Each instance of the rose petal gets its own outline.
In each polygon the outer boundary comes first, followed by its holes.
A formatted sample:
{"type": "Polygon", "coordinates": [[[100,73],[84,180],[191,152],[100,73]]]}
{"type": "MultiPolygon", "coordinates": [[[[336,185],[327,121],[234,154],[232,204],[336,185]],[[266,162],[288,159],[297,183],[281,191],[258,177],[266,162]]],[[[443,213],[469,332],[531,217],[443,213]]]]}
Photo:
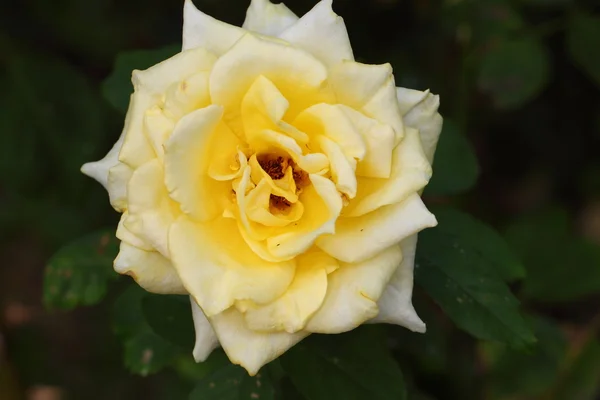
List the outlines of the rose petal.
{"type": "Polygon", "coordinates": [[[324,65],[312,55],[288,44],[260,38],[249,33],[243,37],[215,63],[209,80],[210,92],[213,103],[223,105],[225,109],[225,121],[230,124],[237,134],[242,128],[236,125],[235,120],[239,119],[240,105],[245,94],[258,77],[262,75],[271,81],[289,102],[290,108],[287,112],[289,118],[293,118],[299,111],[314,103],[323,102],[324,91],[321,87],[327,76],[327,71],[324,65]]]}
{"type": "Polygon", "coordinates": [[[350,200],[356,196],[357,188],[357,181],[354,170],[355,170],[356,160],[352,159],[354,163],[350,162],[338,144],[324,136],[320,136],[316,139],[321,148],[328,158],[330,162],[331,179],[335,182],[337,190],[346,195],[350,200]]]}
{"type": "Polygon", "coordinates": [[[246,18],[242,27],[245,29],[257,32],[265,35],[276,36],[297,21],[298,17],[288,8],[283,3],[277,4],[273,4],[268,0],[252,0],[252,1],[247,11],[246,18]]]}
{"type": "Polygon", "coordinates": [[[395,134],[392,128],[388,125],[382,124],[347,106],[340,105],[340,107],[364,141],[366,150],[365,155],[358,163],[356,169],[356,176],[376,178],[389,178],[391,173],[392,161],[392,152],[394,148],[395,134]]]}
{"type": "Polygon", "coordinates": [[[408,127],[404,138],[393,151],[392,172],[388,179],[367,178],[359,177],[358,182],[358,194],[344,211],[344,216],[349,217],[361,216],[384,206],[401,202],[412,194],[418,192],[428,183],[432,173],[431,167],[423,151],[419,134],[416,129],[408,127]]]}
{"type": "Polygon", "coordinates": [[[205,361],[215,348],[219,347],[219,342],[215,333],[204,313],[194,300],[192,296],[190,298],[192,313],[196,337],[193,352],[193,356],[196,362],[201,362],[205,361]]]}
{"type": "Polygon", "coordinates": [[[183,214],[171,227],[169,238],[171,258],[186,288],[209,317],[221,312],[233,305],[236,300],[251,300],[259,304],[269,303],[283,294],[287,289],[293,278],[295,269],[295,261],[272,263],[264,261],[249,248],[240,235],[236,220],[226,218],[218,218],[208,223],[195,223],[183,214]]]}
{"type": "Polygon", "coordinates": [[[341,106],[321,103],[310,107],[299,114],[293,121],[294,126],[304,132],[309,133],[311,137],[315,138],[320,135],[325,136],[337,143],[341,148],[346,156],[350,159],[362,160],[365,156],[366,148],[363,138],[354,125],[341,106]]]}
{"type": "Polygon", "coordinates": [[[118,164],[108,170],[108,179],[107,188],[109,195],[111,204],[117,211],[122,212],[127,209],[127,187],[134,170],[125,164],[119,162],[118,164]]]}
{"type": "Polygon", "coordinates": [[[185,51],[183,51],[145,70],[134,70],[132,74],[132,81],[136,90],[145,91],[152,94],[164,95],[172,84],[176,84],[190,78],[199,72],[204,71],[210,71],[218,58],[206,48],[195,48],[185,51]]]}
{"type": "Polygon", "coordinates": [[[441,115],[437,112],[440,104],[439,97],[428,92],[430,91],[421,92],[409,89],[401,88],[397,88],[397,96],[400,103],[405,124],[419,130],[424,151],[430,163],[433,161],[435,151],[442,128],[443,122],[441,115]]]}
{"type": "Polygon", "coordinates": [[[143,121],[145,112],[159,102],[159,97],[151,95],[145,91],[136,91],[131,95],[122,135],[123,139],[123,143],[120,149],[118,157],[119,161],[134,169],[155,158],[155,153],[143,130],[143,121]]]}
{"type": "Polygon", "coordinates": [[[315,7],[302,17],[294,24],[281,33],[279,37],[313,54],[328,66],[334,65],[342,60],[354,60],[352,49],[344,21],[341,17],[334,13],[332,6],[332,0],[321,0],[315,7]]]}
{"type": "Polygon", "coordinates": [[[387,248],[399,242],[403,239],[425,228],[435,226],[437,222],[434,216],[428,211],[418,194],[414,193],[401,203],[386,206],[362,216],[351,218],[343,218],[338,221],[335,234],[320,237],[317,241],[317,246],[327,253],[339,260],[350,263],[357,263],[372,257],[387,248]]]}
{"type": "Polygon", "coordinates": [[[236,148],[239,142],[224,124],[220,123],[222,112],[222,107],[214,105],[189,113],[179,121],[169,139],[165,144],[165,183],[170,195],[179,205],[182,211],[198,221],[205,221],[214,218],[222,213],[231,191],[230,182],[222,182],[211,179],[208,173],[211,160],[210,153],[221,154],[236,148]]]}
{"type": "Polygon", "coordinates": [[[266,129],[270,130],[281,131],[295,140],[299,143],[306,144],[309,139],[307,134],[282,120],[289,108],[289,102],[272,82],[264,76],[260,75],[254,81],[242,100],[241,111],[245,137],[249,145],[260,144],[256,139],[257,133],[266,129]]]}
{"type": "Polygon", "coordinates": [[[166,257],[169,257],[167,242],[167,237],[170,225],[180,212],[176,203],[171,200],[164,185],[164,174],[161,164],[156,158],[135,170],[128,184],[128,217],[124,222],[125,227],[133,233],[147,242],[151,243],[153,247],[166,257]]]}
{"type": "Polygon", "coordinates": [[[114,262],[114,268],[116,272],[130,276],[142,287],[149,292],[161,294],[188,294],[182,283],[176,271],[169,260],[156,251],[146,251],[138,248],[126,242],[122,241],[120,247],[120,251],[114,262]]]}
{"type": "Polygon", "coordinates": [[[388,81],[392,75],[393,70],[390,64],[373,65],[360,63],[352,61],[342,61],[331,68],[330,73],[330,81],[339,103],[344,104],[355,109],[361,109],[388,81]]]}
{"type": "Polygon", "coordinates": [[[183,20],[182,49],[185,50],[196,48],[203,48],[219,56],[221,55],[243,36],[246,30],[220,21],[209,16],[197,9],[191,0],[185,0],[183,12],[183,20]]]}
{"type": "Polygon", "coordinates": [[[251,307],[245,313],[245,319],[249,329],[257,331],[285,331],[289,333],[294,333],[303,329],[307,321],[321,306],[327,292],[327,276],[328,270],[337,270],[338,264],[336,260],[322,252],[311,252],[299,256],[295,277],[287,291],[279,298],[273,302],[260,307],[251,307]]]}
{"type": "Polygon", "coordinates": [[[118,158],[119,152],[124,140],[124,136],[122,133],[117,141],[103,159],[95,162],[91,162],[84,164],[81,168],[81,172],[99,182],[104,188],[108,190],[108,177],[110,169],[119,163],[118,158]]]}
{"type": "Polygon", "coordinates": [[[413,269],[414,265],[417,241],[417,235],[415,234],[403,240],[400,244],[402,250],[403,258],[399,266],[395,271],[390,281],[378,303],[380,313],[369,322],[376,323],[386,323],[400,325],[405,327],[413,331],[424,333],[426,328],[424,323],[418,316],[412,304],[413,278],[413,269]]]}
{"type": "Polygon", "coordinates": [[[129,214],[126,210],[121,216],[117,229],[116,233],[116,237],[120,240],[138,248],[142,250],[149,251],[155,251],[154,247],[149,243],[142,238],[136,235],[128,229],[127,229],[125,225],[125,221],[129,218],[129,214]]]}
{"type": "Polygon", "coordinates": [[[318,237],[335,232],[335,223],[342,208],[342,200],[334,184],[331,180],[315,174],[310,174],[311,185],[305,188],[299,199],[304,204],[304,212],[302,218],[298,221],[297,225],[289,226],[283,234],[273,236],[267,239],[267,247],[270,253],[277,257],[285,258],[297,255],[304,252],[310,248],[318,237]]]}
{"type": "Polygon", "coordinates": [[[351,330],[377,315],[378,309],[377,302],[402,258],[402,254],[398,244],[384,250],[372,258],[358,263],[341,263],[339,269],[329,275],[327,294],[321,307],[307,323],[305,330],[315,333],[339,333],[351,330]]]}
{"type": "Polygon", "coordinates": [[[339,102],[360,111],[381,123],[389,125],[395,130],[395,144],[399,142],[404,134],[404,127],[398,102],[392,68],[390,64],[376,65],[369,65],[350,61],[346,61],[335,65],[332,69],[330,75],[331,84],[339,102]]]}
{"type": "Polygon", "coordinates": [[[256,375],[262,366],[275,359],[304,338],[309,334],[306,332],[300,332],[292,334],[286,332],[268,333],[258,332],[247,328],[243,314],[233,308],[228,309],[228,310],[209,318],[221,345],[225,351],[232,363],[240,365],[246,369],[251,376],[256,375]]]}

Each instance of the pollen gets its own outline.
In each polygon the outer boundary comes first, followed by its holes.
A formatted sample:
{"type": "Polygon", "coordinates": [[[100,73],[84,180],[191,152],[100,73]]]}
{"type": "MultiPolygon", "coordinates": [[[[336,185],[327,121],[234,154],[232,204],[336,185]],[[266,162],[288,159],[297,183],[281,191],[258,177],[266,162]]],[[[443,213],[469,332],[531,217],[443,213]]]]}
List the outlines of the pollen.
{"type": "Polygon", "coordinates": [[[267,156],[268,157],[262,157],[258,159],[259,164],[266,173],[274,180],[278,180],[284,177],[286,171],[289,164],[289,160],[284,158],[280,156],[271,158],[267,156]]]}
{"type": "Polygon", "coordinates": [[[285,198],[280,196],[272,195],[270,197],[270,204],[271,208],[272,208],[279,211],[284,211],[288,210],[291,205],[291,203],[285,198]]]}

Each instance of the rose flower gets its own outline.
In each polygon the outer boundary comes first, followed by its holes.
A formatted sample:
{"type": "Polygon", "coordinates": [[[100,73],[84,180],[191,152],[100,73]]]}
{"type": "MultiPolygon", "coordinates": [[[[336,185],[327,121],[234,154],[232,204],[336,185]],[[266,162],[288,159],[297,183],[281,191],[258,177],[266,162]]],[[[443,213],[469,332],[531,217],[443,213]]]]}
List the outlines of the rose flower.
{"type": "Polygon", "coordinates": [[[82,171],[106,186],[112,206],[123,214],[116,233],[122,244],[114,266],[117,272],[129,275],[151,293],[190,295],[197,338],[193,356],[200,362],[220,343],[232,362],[241,365],[252,374],[311,333],[341,333],[368,322],[394,323],[422,333],[426,328],[411,306],[416,233],[437,223],[419,196],[432,175],[431,163],[443,120],[437,111],[439,98],[427,92],[395,87],[391,66],[356,63],[343,20],[333,12],[331,0],[323,0],[300,19],[282,4],[275,5],[266,0],[253,0],[242,28],[223,23],[200,12],[190,0],[185,1],[182,52],[146,70],[133,72],[132,80],[134,88],[121,137],[104,159],[82,166],[82,171]]]}

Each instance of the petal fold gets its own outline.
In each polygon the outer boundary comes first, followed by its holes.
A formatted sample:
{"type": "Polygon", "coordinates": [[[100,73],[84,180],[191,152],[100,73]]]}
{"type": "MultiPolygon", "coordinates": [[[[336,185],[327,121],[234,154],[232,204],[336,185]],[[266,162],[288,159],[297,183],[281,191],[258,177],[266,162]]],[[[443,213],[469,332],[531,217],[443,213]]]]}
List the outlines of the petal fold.
{"type": "Polygon", "coordinates": [[[120,250],[118,255],[114,262],[114,268],[117,273],[131,276],[141,287],[150,292],[160,294],[188,294],[177,274],[170,261],[155,251],[145,251],[122,241],[120,246],[120,250]]]}
{"type": "Polygon", "coordinates": [[[373,258],[357,263],[341,263],[339,268],[328,276],[328,291],[322,306],[308,322],[305,329],[310,332],[317,333],[339,333],[351,330],[368,320],[376,316],[378,312],[377,302],[384,291],[392,275],[402,259],[402,254],[399,246],[396,245],[382,251],[373,258]]]}
{"type": "MultiPolygon", "coordinates": [[[[188,114],[179,121],[169,139],[165,144],[165,183],[170,195],[179,205],[182,211],[198,221],[205,221],[214,218],[223,212],[223,203],[231,190],[229,182],[219,182],[209,177],[210,153],[217,151],[211,144],[227,140],[226,136],[234,137],[228,133],[225,126],[218,128],[222,113],[222,106],[212,105],[188,114]]],[[[235,150],[235,146],[228,150],[235,150]]]]}
{"type": "Polygon", "coordinates": [[[349,263],[357,263],[373,257],[385,249],[398,243],[403,239],[426,228],[435,226],[437,222],[434,216],[428,211],[418,194],[414,193],[401,203],[386,206],[365,215],[353,218],[342,218],[338,220],[335,234],[322,236],[317,241],[317,246],[327,253],[339,260],[349,263]]]}
{"type": "Polygon", "coordinates": [[[403,257],[402,261],[399,266],[395,271],[390,281],[378,303],[379,309],[379,314],[369,322],[376,323],[386,323],[404,326],[412,331],[421,333],[425,332],[426,327],[422,320],[417,315],[412,303],[413,281],[413,276],[415,257],[417,242],[417,235],[415,234],[403,240],[400,245],[402,251],[403,257]]]}
{"type": "Polygon", "coordinates": [[[285,331],[289,333],[294,333],[303,329],[308,319],[320,308],[327,293],[328,271],[339,268],[336,260],[322,252],[310,252],[299,257],[295,277],[287,291],[279,298],[273,302],[260,307],[250,307],[245,313],[245,319],[249,329],[257,331],[285,331]]]}
{"type": "Polygon", "coordinates": [[[196,335],[195,344],[193,351],[193,356],[196,362],[201,362],[205,361],[215,348],[216,349],[219,345],[219,341],[210,323],[201,309],[191,296],[190,298],[193,321],[196,335]]]}
{"type": "Polygon", "coordinates": [[[419,130],[424,151],[430,163],[432,163],[435,151],[442,128],[443,123],[443,119],[438,112],[440,102],[439,96],[431,94],[429,91],[422,92],[415,90],[403,88],[397,88],[397,97],[399,101],[405,124],[419,130]]]}
{"type": "Polygon", "coordinates": [[[232,363],[239,365],[246,369],[251,376],[256,375],[262,366],[277,358],[290,348],[307,336],[308,332],[299,332],[292,334],[285,332],[267,333],[250,330],[246,325],[243,315],[233,307],[223,312],[210,318],[209,319],[216,333],[220,343],[232,363]]]}

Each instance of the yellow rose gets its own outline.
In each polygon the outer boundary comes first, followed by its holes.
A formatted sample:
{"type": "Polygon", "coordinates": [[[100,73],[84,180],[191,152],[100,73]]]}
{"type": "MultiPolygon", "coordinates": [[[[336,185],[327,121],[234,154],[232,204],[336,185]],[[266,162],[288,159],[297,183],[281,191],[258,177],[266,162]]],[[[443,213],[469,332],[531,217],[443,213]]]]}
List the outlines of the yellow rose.
{"type": "Polygon", "coordinates": [[[253,0],[241,29],[206,16],[187,0],[184,7],[183,52],[146,70],[132,72],[134,88],[122,136],[104,159],[83,166],[82,171],[107,187],[112,206],[123,214],[116,233],[122,244],[114,266],[117,272],[130,275],[149,292],[190,294],[197,337],[194,357],[203,361],[219,343],[232,361],[253,373],[311,333],[341,333],[367,322],[384,322],[402,325],[417,332],[426,330],[411,304],[416,233],[437,223],[418,195],[430,179],[432,158],[442,124],[438,97],[429,93],[395,87],[391,65],[368,65],[355,62],[343,20],[333,12],[331,0],[323,0],[300,19],[282,4],[275,5],[266,0],[253,0]]]}

